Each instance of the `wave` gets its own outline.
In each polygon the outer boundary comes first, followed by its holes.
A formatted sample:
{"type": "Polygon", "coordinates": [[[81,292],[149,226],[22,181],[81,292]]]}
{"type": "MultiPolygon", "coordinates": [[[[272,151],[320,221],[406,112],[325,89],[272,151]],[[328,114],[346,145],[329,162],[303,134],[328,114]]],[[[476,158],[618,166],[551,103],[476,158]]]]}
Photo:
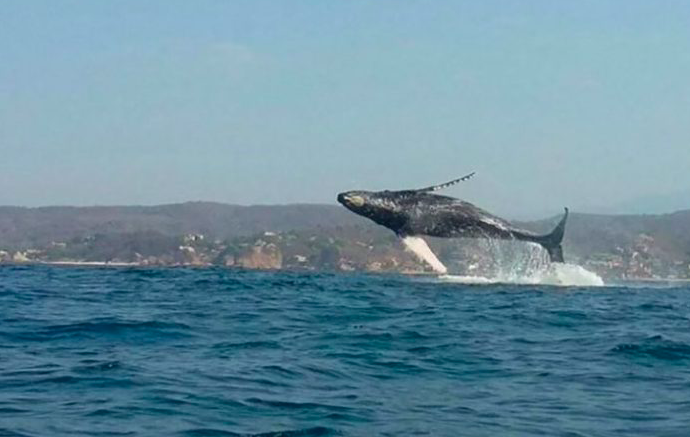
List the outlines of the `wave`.
{"type": "Polygon", "coordinates": [[[234,350],[245,349],[280,349],[281,345],[277,342],[273,341],[267,341],[257,340],[253,341],[227,341],[214,344],[211,347],[214,349],[230,351],[234,350]]]}
{"type": "Polygon", "coordinates": [[[99,373],[103,372],[120,370],[124,367],[120,361],[107,361],[87,360],[84,364],[77,366],[73,367],[72,371],[76,373],[84,374],[99,373]]]}
{"type": "Polygon", "coordinates": [[[26,434],[13,431],[8,429],[2,428],[0,428],[0,436],[3,437],[32,437],[28,434],[26,434]]]}
{"type": "Polygon", "coordinates": [[[249,434],[242,434],[223,430],[206,428],[202,428],[185,431],[182,435],[190,437],[317,437],[337,435],[342,434],[338,431],[330,428],[319,426],[315,427],[291,430],[249,434]]]}
{"type": "Polygon", "coordinates": [[[341,412],[346,412],[351,411],[352,408],[338,405],[310,402],[297,402],[281,400],[275,400],[253,397],[245,400],[246,403],[259,406],[265,406],[273,408],[293,410],[323,410],[341,412]]]}
{"type": "Polygon", "coordinates": [[[14,338],[26,341],[44,341],[65,338],[89,336],[118,335],[117,336],[137,334],[138,335],[155,335],[159,337],[177,337],[185,334],[191,329],[187,324],[162,322],[153,320],[149,321],[118,321],[111,319],[96,319],[89,321],[66,324],[54,325],[34,331],[22,333],[17,333],[11,334],[14,338]]]}
{"type": "Polygon", "coordinates": [[[630,357],[645,358],[650,358],[668,361],[673,361],[686,360],[690,359],[690,345],[686,343],[669,340],[657,335],[646,339],[637,343],[623,343],[618,345],[611,349],[612,352],[622,354],[630,357]]]}

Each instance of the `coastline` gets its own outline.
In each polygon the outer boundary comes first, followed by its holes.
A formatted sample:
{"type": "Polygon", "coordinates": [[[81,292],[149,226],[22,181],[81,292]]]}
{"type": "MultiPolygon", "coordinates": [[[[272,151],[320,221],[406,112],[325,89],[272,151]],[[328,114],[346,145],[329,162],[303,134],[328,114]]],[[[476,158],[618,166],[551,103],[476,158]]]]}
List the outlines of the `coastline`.
{"type": "MultiPolygon", "coordinates": [[[[63,261],[34,261],[22,262],[10,261],[0,262],[0,266],[31,266],[74,267],[112,268],[133,267],[157,269],[178,268],[195,268],[199,269],[210,268],[223,268],[229,270],[239,270],[263,272],[316,272],[345,273],[388,274],[394,274],[411,277],[424,277],[439,276],[432,272],[410,271],[376,271],[362,270],[358,271],[316,270],[305,270],[285,268],[270,269],[266,268],[251,268],[232,266],[222,266],[211,264],[145,264],[133,262],[110,261],[76,261],[67,260],[63,261]]],[[[628,286],[637,284],[642,286],[647,284],[654,285],[663,284],[678,285],[690,284],[690,279],[678,278],[606,278],[607,285],[613,286],[620,285],[628,286]]]]}

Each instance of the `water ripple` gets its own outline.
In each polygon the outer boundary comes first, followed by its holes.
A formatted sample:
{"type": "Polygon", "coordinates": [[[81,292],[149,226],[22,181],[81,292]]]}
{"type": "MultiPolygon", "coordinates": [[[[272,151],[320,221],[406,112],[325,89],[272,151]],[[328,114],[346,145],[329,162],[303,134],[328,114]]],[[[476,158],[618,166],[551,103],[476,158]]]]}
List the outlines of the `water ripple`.
{"type": "Polygon", "coordinates": [[[669,340],[657,335],[636,343],[623,343],[612,348],[612,352],[625,355],[634,358],[652,358],[664,361],[674,361],[690,359],[690,344],[679,342],[669,340]]]}
{"type": "Polygon", "coordinates": [[[690,427],[690,374],[689,288],[560,288],[498,284],[479,286],[436,282],[432,279],[380,275],[259,272],[220,269],[156,268],[70,268],[0,266],[0,436],[137,436],[160,435],[195,436],[472,435],[567,436],[684,435],[690,427]]]}

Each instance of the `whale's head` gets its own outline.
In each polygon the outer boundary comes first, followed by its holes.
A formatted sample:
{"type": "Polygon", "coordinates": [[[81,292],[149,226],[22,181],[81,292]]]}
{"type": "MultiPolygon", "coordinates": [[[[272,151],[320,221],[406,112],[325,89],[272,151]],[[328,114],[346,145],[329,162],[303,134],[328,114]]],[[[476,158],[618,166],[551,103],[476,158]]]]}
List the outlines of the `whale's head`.
{"type": "Polygon", "coordinates": [[[338,194],[337,198],[338,202],[354,213],[370,219],[375,222],[392,230],[397,233],[403,227],[407,220],[407,215],[399,197],[396,192],[386,191],[373,192],[369,191],[349,191],[338,194]]]}

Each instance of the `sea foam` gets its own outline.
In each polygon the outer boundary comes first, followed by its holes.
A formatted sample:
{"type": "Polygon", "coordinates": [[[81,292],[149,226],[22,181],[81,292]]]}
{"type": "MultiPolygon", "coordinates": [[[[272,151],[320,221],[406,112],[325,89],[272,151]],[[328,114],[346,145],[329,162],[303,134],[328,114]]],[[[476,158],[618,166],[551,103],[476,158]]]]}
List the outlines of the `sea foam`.
{"type": "Polygon", "coordinates": [[[554,263],[542,270],[535,271],[528,274],[500,274],[488,277],[482,276],[448,275],[440,275],[439,280],[469,284],[492,284],[501,283],[531,285],[581,286],[603,286],[604,282],[602,278],[595,273],[590,271],[579,265],[571,264],[554,263]]]}
{"type": "Polygon", "coordinates": [[[597,274],[592,272],[577,264],[557,263],[550,262],[546,251],[539,245],[535,243],[528,243],[504,242],[486,239],[484,249],[489,252],[494,263],[490,272],[484,272],[478,275],[457,275],[447,274],[448,270],[444,264],[436,258],[423,239],[416,237],[409,237],[404,240],[406,247],[431,266],[441,280],[470,284],[490,284],[497,283],[570,286],[603,286],[605,281],[597,274]]]}

